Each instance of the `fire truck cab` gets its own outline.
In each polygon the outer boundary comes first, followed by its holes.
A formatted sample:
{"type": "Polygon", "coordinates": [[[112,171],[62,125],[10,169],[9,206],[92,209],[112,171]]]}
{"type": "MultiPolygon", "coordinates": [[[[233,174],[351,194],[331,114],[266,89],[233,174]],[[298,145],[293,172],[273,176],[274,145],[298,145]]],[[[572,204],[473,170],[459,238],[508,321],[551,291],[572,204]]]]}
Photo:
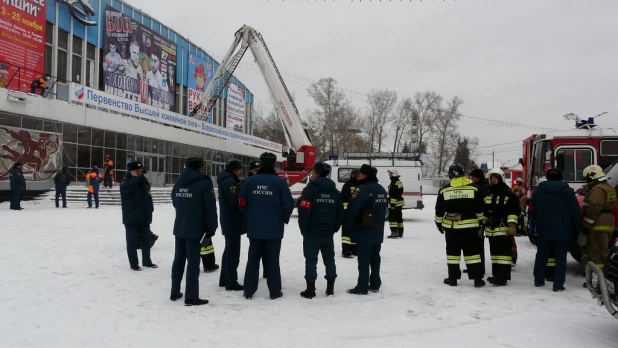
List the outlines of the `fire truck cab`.
{"type": "MultiPolygon", "coordinates": [[[[589,165],[596,164],[605,169],[618,160],[618,133],[613,129],[600,127],[594,123],[594,117],[587,120],[577,120],[575,129],[554,131],[544,134],[534,134],[523,141],[523,156],[520,162],[523,167],[523,180],[527,198],[530,199],[539,183],[545,180],[545,172],[552,167],[560,169],[563,173],[563,181],[568,183],[576,192],[581,190],[586,183],[582,171],[589,165]]],[[[575,242],[569,253],[579,262],[582,256],[575,242]]],[[[534,226],[528,222],[528,235],[534,235],[534,226]]],[[[578,197],[581,203],[582,197],[578,197]]]]}

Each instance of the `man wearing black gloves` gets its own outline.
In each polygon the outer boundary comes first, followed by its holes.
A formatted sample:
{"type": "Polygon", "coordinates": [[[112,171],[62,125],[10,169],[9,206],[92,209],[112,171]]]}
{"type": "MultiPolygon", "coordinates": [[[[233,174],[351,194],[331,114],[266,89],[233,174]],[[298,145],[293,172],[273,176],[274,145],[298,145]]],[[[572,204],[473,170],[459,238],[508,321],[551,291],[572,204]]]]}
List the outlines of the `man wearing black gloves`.
{"type": "Polygon", "coordinates": [[[315,282],[317,278],[317,271],[318,253],[321,252],[326,272],[325,278],[327,282],[326,296],[334,295],[334,284],[337,276],[336,271],[333,236],[339,229],[343,222],[344,212],[341,196],[334,182],[327,177],[331,171],[331,165],[317,161],[313,167],[312,179],[302,192],[298,209],[298,223],[303,237],[303,252],[305,259],[305,277],[307,285],[307,289],[299,294],[303,297],[310,299],[316,296],[315,282]]]}
{"type": "Polygon", "coordinates": [[[154,206],[152,198],[150,194],[150,187],[147,180],[143,175],[143,167],[141,163],[136,161],[128,164],[128,171],[123,179],[120,188],[123,223],[125,225],[126,233],[127,252],[131,268],[135,271],[141,271],[137,254],[137,241],[139,236],[142,248],[142,263],[144,267],[157,268],[157,265],[153,264],[150,257],[151,235],[149,226],[152,221],[152,214],[154,210],[154,206]]]}
{"type": "Polygon", "coordinates": [[[204,162],[202,158],[192,157],[186,160],[184,170],[175,184],[171,194],[172,201],[176,211],[176,216],[174,224],[175,246],[175,254],[172,269],[172,283],[170,300],[175,301],[183,296],[180,289],[185,267],[186,260],[187,266],[185,306],[206,305],[208,300],[199,298],[200,251],[201,245],[208,245],[218,226],[218,221],[215,194],[212,181],[208,175],[203,174],[204,162]]]}
{"type": "Polygon", "coordinates": [[[239,197],[239,205],[247,220],[247,235],[250,241],[248,257],[244,281],[244,295],[246,299],[251,299],[258,287],[260,258],[264,257],[268,271],[267,282],[271,299],[276,299],[282,296],[281,287],[281,279],[279,259],[284,230],[284,224],[288,223],[294,207],[294,202],[289,188],[285,180],[279,177],[274,169],[277,157],[273,153],[265,152],[260,157],[260,170],[254,175],[246,179],[242,186],[239,197]]]}
{"type": "Polygon", "coordinates": [[[233,159],[226,166],[225,170],[221,171],[217,176],[218,190],[218,197],[220,213],[220,221],[222,233],[225,238],[225,247],[222,259],[222,263],[219,286],[224,287],[229,291],[238,291],[243,290],[243,286],[238,283],[238,278],[237,269],[239,264],[241,244],[241,235],[245,233],[244,221],[244,217],[238,206],[238,196],[240,189],[240,181],[239,177],[242,170],[242,165],[239,160],[233,159]]]}

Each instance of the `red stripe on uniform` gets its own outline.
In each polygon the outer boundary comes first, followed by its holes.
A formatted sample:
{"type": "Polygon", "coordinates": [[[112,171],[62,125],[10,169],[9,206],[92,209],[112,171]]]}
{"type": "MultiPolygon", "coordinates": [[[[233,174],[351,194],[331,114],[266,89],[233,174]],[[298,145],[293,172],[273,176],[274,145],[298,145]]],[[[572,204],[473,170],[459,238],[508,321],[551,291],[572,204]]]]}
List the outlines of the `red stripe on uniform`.
{"type": "Polygon", "coordinates": [[[239,197],[239,206],[244,207],[246,206],[246,198],[244,197],[239,197]]]}
{"type": "Polygon", "coordinates": [[[300,204],[300,208],[302,208],[310,210],[311,208],[311,202],[306,200],[302,200],[300,204]]]}

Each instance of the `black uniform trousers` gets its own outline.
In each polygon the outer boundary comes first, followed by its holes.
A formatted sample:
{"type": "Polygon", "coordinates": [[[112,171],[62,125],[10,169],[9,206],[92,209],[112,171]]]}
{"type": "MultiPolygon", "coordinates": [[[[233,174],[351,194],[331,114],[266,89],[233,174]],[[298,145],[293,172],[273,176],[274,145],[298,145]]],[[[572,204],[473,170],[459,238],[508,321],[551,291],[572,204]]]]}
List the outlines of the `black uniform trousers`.
{"type": "Polygon", "coordinates": [[[496,236],[488,237],[490,246],[490,251],[492,263],[492,275],[503,280],[511,280],[512,248],[512,243],[511,236],[506,235],[502,236],[496,236]]]}
{"type": "Polygon", "coordinates": [[[326,271],[325,279],[330,280],[335,280],[337,276],[336,271],[334,245],[333,236],[328,237],[304,236],[303,243],[303,252],[305,259],[305,280],[314,281],[317,279],[317,273],[318,253],[322,253],[322,258],[326,271]]]}
{"type": "Polygon", "coordinates": [[[185,268],[185,261],[187,266],[187,273],[185,291],[185,300],[195,300],[199,298],[199,285],[200,263],[200,253],[201,245],[199,240],[175,237],[175,253],[172,268],[172,280],[171,295],[176,295],[180,292],[181,284],[185,268]]]}
{"type": "Polygon", "coordinates": [[[237,271],[240,259],[241,241],[241,235],[233,235],[225,234],[225,246],[223,254],[219,284],[220,287],[228,287],[238,283],[238,275],[237,271]]]}
{"type": "Polygon", "coordinates": [[[244,280],[244,294],[247,296],[253,296],[258,287],[260,263],[260,259],[263,258],[268,275],[267,279],[267,283],[271,297],[277,297],[281,291],[281,277],[279,260],[282,240],[249,239],[249,248],[248,257],[244,280]]]}
{"type": "Polygon", "coordinates": [[[389,209],[389,215],[388,217],[390,229],[393,232],[397,232],[400,237],[402,236],[403,228],[404,228],[402,212],[402,207],[395,207],[391,209],[389,209]]]}
{"type": "Polygon", "coordinates": [[[361,244],[357,243],[356,245],[358,254],[358,270],[359,274],[356,289],[360,293],[367,294],[369,289],[377,291],[382,285],[380,274],[381,258],[380,254],[381,248],[381,244],[361,244]]]}
{"type": "Polygon", "coordinates": [[[63,207],[67,207],[66,194],[66,188],[62,189],[56,189],[55,198],[55,206],[58,207],[59,207],[59,198],[62,197],[63,207]]]}
{"type": "Polygon", "coordinates": [[[98,191],[93,193],[88,192],[87,197],[88,207],[92,208],[92,197],[94,196],[95,203],[95,207],[99,208],[99,195],[98,191]]]}
{"type": "Polygon", "coordinates": [[[112,188],[113,186],[112,181],[112,177],[109,175],[108,175],[104,177],[104,187],[112,188]]]}
{"type": "Polygon", "coordinates": [[[145,265],[152,263],[150,256],[151,235],[149,225],[147,224],[125,224],[126,236],[126,245],[128,257],[131,266],[139,266],[139,260],[137,254],[137,247],[138,239],[139,237],[142,253],[142,264],[145,265]]]}
{"type": "Polygon", "coordinates": [[[460,264],[462,251],[463,249],[464,260],[467,267],[469,279],[481,279],[483,276],[481,253],[481,245],[479,241],[478,233],[479,227],[472,228],[456,229],[449,228],[445,229],[446,249],[448,273],[448,278],[457,280],[461,278],[461,273],[460,264]]]}
{"type": "Polygon", "coordinates": [[[561,289],[564,285],[566,275],[567,255],[569,249],[570,243],[568,242],[548,241],[540,239],[537,242],[537,251],[534,268],[534,279],[535,285],[543,285],[547,275],[546,270],[548,271],[552,252],[554,256],[555,267],[553,275],[553,289],[561,289]]]}
{"type": "Polygon", "coordinates": [[[342,254],[345,256],[357,255],[356,244],[351,241],[351,236],[350,229],[344,226],[342,226],[342,254]]]}
{"type": "Polygon", "coordinates": [[[214,246],[212,242],[212,239],[210,239],[208,244],[206,248],[202,247],[200,249],[200,254],[203,266],[205,271],[208,270],[213,270],[216,266],[216,258],[214,250],[214,246]]]}
{"type": "Polygon", "coordinates": [[[20,203],[23,192],[23,190],[11,190],[11,194],[10,209],[17,210],[21,209],[21,205],[20,203]]]}

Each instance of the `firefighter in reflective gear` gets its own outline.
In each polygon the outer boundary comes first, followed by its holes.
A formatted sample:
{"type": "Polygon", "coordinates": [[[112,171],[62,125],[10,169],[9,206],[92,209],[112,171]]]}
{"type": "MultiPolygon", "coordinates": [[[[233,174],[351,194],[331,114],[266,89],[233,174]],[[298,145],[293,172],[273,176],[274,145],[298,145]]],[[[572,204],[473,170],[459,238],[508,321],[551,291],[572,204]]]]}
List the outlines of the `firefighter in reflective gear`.
{"type": "Polygon", "coordinates": [[[403,236],[404,229],[402,213],[402,209],[405,203],[403,196],[404,189],[403,184],[399,179],[400,177],[397,170],[392,168],[387,171],[389,175],[391,182],[388,188],[388,202],[389,216],[388,216],[391,233],[392,234],[386,238],[402,238],[403,236]]]}
{"type": "Polygon", "coordinates": [[[601,167],[597,165],[590,165],[584,169],[583,175],[587,182],[588,189],[583,204],[583,215],[582,230],[578,238],[578,243],[582,249],[582,264],[591,261],[602,269],[607,259],[610,240],[614,227],[614,218],[613,213],[616,207],[616,191],[611,185],[607,183],[607,178],[601,167]]]}
{"type": "Polygon", "coordinates": [[[455,286],[461,277],[460,263],[462,249],[464,256],[464,260],[468,270],[468,278],[474,280],[475,287],[481,287],[485,285],[481,261],[481,248],[478,242],[479,236],[482,232],[481,221],[483,217],[483,198],[478,189],[471,181],[464,176],[465,172],[461,164],[453,163],[449,168],[450,184],[440,190],[437,199],[435,209],[435,220],[438,230],[445,235],[447,256],[448,278],[444,279],[444,284],[455,286]]]}
{"type": "Polygon", "coordinates": [[[203,264],[204,272],[208,273],[213,272],[219,269],[220,267],[216,262],[215,252],[213,242],[212,244],[212,237],[205,248],[202,244],[200,251],[200,256],[203,264]]]}
{"type": "Polygon", "coordinates": [[[504,182],[504,173],[498,167],[491,170],[489,175],[491,184],[490,194],[484,197],[484,215],[483,219],[484,231],[489,240],[492,265],[492,277],[486,278],[490,283],[497,286],[505,286],[511,278],[511,266],[513,262],[512,252],[513,244],[512,239],[517,233],[517,224],[521,209],[516,195],[504,182]]]}
{"type": "MultiPolygon", "coordinates": [[[[355,255],[357,255],[356,248],[356,244],[351,241],[351,232],[349,228],[344,224],[342,226],[342,257],[347,258],[351,258],[355,255]]],[[[346,210],[351,199],[352,193],[355,189],[357,184],[356,178],[356,174],[359,173],[359,169],[355,169],[351,171],[349,180],[345,182],[342,188],[341,193],[344,209],[346,210]]]]}

